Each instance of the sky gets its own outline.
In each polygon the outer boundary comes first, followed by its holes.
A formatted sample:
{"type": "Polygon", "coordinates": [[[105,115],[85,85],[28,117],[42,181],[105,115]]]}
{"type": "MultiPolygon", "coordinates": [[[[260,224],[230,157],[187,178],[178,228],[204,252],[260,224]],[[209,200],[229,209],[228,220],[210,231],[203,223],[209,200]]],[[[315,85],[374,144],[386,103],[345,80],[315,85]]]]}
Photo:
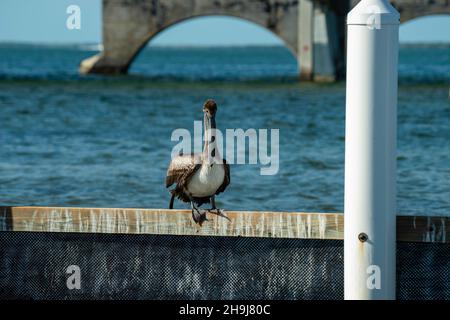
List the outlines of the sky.
{"type": "MultiPolygon", "coordinates": [[[[24,42],[62,44],[77,43],[101,43],[101,0],[0,0],[0,42],[24,42]],[[73,3],[81,8],[81,30],[69,30],[66,26],[67,15],[66,8],[73,3]]],[[[187,20],[167,29],[150,41],[151,45],[199,45],[203,46],[212,45],[272,45],[283,44],[281,40],[269,31],[250,22],[240,19],[228,17],[204,17],[187,20]]],[[[450,15],[419,17],[400,26],[400,41],[404,43],[411,42],[445,42],[450,43],[450,15]]]]}

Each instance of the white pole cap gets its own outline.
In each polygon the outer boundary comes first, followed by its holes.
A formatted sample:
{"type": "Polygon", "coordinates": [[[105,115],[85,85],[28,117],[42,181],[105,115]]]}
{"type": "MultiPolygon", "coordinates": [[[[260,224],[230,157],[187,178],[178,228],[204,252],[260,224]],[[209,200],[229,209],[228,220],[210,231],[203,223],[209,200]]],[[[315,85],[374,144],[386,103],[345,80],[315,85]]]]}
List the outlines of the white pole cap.
{"type": "Polygon", "coordinates": [[[400,22],[400,15],[398,11],[392,6],[388,0],[361,0],[349,13],[347,16],[347,25],[366,25],[370,26],[385,25],[398,25],[400,22]]]}

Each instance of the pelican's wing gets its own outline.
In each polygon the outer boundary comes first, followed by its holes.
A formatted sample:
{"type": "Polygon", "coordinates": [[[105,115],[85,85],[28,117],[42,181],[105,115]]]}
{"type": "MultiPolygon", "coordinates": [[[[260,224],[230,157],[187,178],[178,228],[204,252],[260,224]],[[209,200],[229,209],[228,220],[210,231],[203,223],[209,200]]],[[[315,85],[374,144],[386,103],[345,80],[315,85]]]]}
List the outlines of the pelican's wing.
{"type": "Polygon", "coordinates": [[[216,195],[224,191],[230,183],[231,180],[230,175],[230,168],[229,164],[227,164],[225,159],[223,159],[223,164],[225,173],[224,180],[222,184],[216,192],[216,195]]]}
{"type": "Polygon", "coordinates": [[[186,185],[190,177],[201,167],[201,163],[199,159],[199,155],[193,154],[186,155],[180,155],[172,159],[168,168],[166,176],[166,188],[170,187],[172,184],[177,183],[178,186],[182,187],[186,185]]]}

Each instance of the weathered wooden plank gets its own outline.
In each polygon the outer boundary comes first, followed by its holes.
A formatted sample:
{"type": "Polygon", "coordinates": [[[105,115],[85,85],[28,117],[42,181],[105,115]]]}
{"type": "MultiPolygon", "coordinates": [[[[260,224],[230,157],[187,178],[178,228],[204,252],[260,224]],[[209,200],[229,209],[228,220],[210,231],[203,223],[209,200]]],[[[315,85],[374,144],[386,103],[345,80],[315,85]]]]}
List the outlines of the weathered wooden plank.
{"type": "Polygon", "coordinates": [[[437,242],[450,243],[450,217],[446,217],[410,216],[397,216],[397,236],[401,241],[418,242],[437,242]]]}
{"type": "Polygon", "coordinates": [[[62,208],[40,207],[1,207],[1,214],[3,222],[3,230],[26,231],[111,233],[152,234],[234,236],[291,238],[308,238],[337,239],[341,238],[343,227],[342,214],[324,214],[277,212],[263,212],[231,211],[226,213],[232,221],[209,214],[206,222],[200,227],[192,221],[190,210],[146,209],[96,208],[62,208]]]}
{"type": "MultiPolygon", "coordinates": [[[[271,212],[243,211],[227,211],[231,221],[209,214],[210,221],[205,222],[201,228],[192,221],[190,210],[146,209],[114,208],[80,208],[58,207],[0,207],[0,230],[56,232],[111,233],[186,235],[262,237],[281,238],[325,239],[343,239],[344,214],[336,213],[271,212]]],[[[397,216],[397,237],[399,241],[428,242],[441,242],[448,243],[450,238],[448,226],[450,217],[397,216]]]]}

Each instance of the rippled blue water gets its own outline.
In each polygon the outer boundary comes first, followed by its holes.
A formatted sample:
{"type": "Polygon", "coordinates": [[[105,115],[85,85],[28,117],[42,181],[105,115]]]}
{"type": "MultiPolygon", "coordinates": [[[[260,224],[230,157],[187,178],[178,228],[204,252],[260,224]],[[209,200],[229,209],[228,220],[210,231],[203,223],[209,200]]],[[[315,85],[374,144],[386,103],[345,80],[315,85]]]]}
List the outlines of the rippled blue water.
{"type": "MultiPolygon", "coordinates": [[[[103,207],[168,207],[169,194],[164,186],[165,172],[174,143],[169,139],[174,128],[186,128],[192,131],[193,121],[202,119],[201,105],[205,99],[212,97],[219,102],[218,128],[280,128],[280,170],[276,176],[260,176],[258,165],[233,166],[231,187],[218,198],[218,204],[228,209],[245,210],[276,210],[341,212],[343,208],[344,154],[345,83],[325,85],[297,83],[296,61],[285,48],[149,48],[143,51],[133,65],[129,76],[107,78],[96,76],[82,77],[77,74],[77,65],[80,60],[95,53],[88,48],[0,45],[0,52],[0,205],[96,206],[103,207]]],[[[450,46],[414,46],[401,48],[399,70],[400,74],[398,132],[398,212],[405,214],[450,215],[450,46]]]]}

